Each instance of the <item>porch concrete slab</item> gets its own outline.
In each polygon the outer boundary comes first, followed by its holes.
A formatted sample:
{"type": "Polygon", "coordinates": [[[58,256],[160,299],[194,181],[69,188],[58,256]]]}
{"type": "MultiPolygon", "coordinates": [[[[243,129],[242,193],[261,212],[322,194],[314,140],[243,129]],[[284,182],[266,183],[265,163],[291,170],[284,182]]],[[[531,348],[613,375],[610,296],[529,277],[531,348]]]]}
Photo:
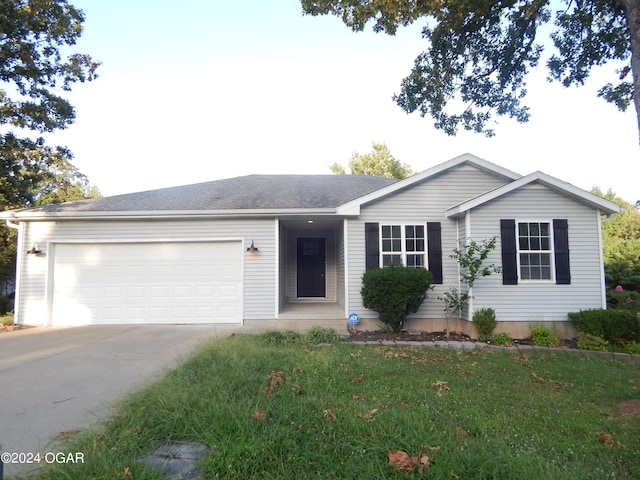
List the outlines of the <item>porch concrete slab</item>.
{"type": "MultiPolygon", "coordinates": [[[[0,389],[3,401],[0,410],[0,451],[23,453],[56,453],[65,449],[55,439],[60,433],[84,429],[110,416],[116,403],[127,393],[135,391],[185,360],[196,347],[206,340],[230,335],[241,330],[241,326],[203,325],[97,325],[78,327],[38,327],[0,334],[0,389]]],[[[38,464],[5,464],[4,469],[5,476],[25,475],[38,469],[38,464]]]]}

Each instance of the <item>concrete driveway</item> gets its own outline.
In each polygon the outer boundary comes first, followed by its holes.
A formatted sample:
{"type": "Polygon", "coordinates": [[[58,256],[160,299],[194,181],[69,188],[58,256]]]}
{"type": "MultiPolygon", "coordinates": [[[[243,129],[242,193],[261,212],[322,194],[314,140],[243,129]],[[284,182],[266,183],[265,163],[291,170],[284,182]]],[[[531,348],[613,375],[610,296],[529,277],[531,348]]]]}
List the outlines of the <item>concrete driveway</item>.
{"type": "MultiPolygon", "coordinates": [[[[125,394],[136,390],[155,379],[187,358],[197,345],[208,339],[226,336],[243,328],[238,326],[206,325],[104,325],[62,328],[39,327],[0,334],[0,452],[55,454],[61,450],[60,433],[86,428],[111,415],[115,404],[125,394]]],[[[4,463],[4,478],[37,470],[38,464],[10,464],[4,463]]]]}

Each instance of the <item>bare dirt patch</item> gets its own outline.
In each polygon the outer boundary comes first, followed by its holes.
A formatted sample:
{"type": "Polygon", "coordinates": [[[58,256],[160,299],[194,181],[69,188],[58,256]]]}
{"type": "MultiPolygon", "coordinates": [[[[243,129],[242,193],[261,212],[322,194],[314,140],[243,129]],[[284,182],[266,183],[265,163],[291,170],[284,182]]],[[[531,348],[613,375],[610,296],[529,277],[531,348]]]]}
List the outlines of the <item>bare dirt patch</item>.
{"type": "Polygon", "coordinates": [[[640,417],[640,399],[632,399],[621,402],[619,405],[619,409],[621,417],[640,417]]]}

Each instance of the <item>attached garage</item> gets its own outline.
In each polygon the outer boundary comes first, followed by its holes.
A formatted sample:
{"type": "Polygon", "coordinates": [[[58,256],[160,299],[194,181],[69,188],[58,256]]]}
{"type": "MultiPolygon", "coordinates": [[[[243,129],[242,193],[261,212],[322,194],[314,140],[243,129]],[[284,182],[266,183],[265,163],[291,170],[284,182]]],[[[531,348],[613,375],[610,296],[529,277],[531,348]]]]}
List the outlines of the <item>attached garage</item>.
{"type": "Polygon", "coordinates": [[[241,241],[203,242],[109,243],[53,243],[50,247],[51,264],[49,295],[50,325],[114,324],[243,323],[243,251],[241,241]]]}

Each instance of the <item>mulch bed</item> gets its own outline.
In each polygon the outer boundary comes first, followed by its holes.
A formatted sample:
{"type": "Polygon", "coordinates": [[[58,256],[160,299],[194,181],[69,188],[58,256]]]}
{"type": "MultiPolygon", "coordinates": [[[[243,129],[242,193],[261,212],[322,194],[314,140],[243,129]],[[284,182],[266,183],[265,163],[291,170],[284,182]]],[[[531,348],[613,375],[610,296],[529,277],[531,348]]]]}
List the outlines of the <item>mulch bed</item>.
{"type": "MultiPolygon", "coordinates": [[[[350,330],[350,341],[393,341],[447,341],[470,342],[478,342],[480,341],[469,336],[460,332],[451,332],[448,339],[446,332],[429,332],[421,330],[403,330],[398,333],[390,333],[379,331],[368,331],[350,330]]],[[[577,339],[563,339],[558,346],[572,348],[577,348],[577,339]]],[[[513,343],[517,345],[531,345],[531,341],[528,337],[523,339],[512,339],[513,343]]]]}

